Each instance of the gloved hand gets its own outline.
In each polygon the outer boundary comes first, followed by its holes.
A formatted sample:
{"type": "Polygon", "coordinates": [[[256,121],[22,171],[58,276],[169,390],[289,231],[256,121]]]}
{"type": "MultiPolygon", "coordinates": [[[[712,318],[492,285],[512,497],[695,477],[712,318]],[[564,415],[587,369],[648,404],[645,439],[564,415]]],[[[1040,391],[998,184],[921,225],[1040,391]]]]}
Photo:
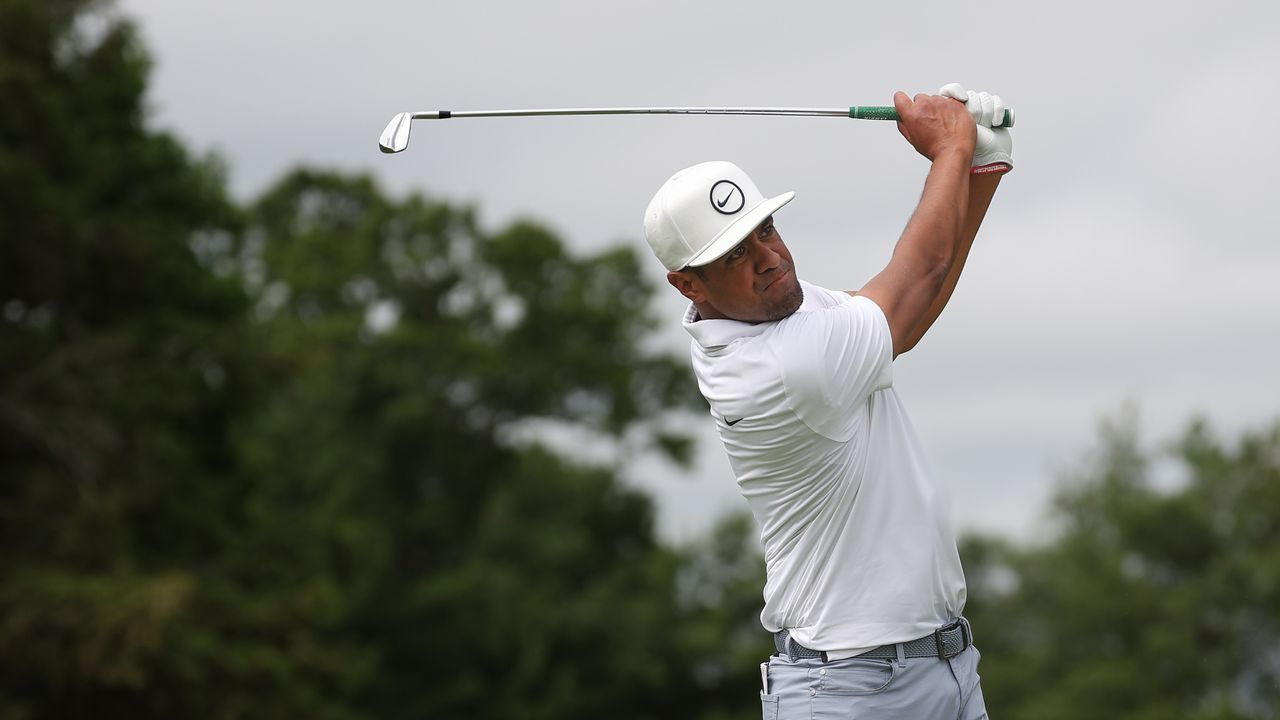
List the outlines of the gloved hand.
{"type": "Polygon", "coordinates": [[[1006,173],[1012,170],[1012,140],[1008,128],[997,127],[1004,121],[1006,111],[1002,99],[998,96],[983,92],[966,91],[959,83],[949,83],[940,89],[939,94],[965,103],[977,126],[977,135],[974,156],[971,166],[971,174],[1006,173]]]}

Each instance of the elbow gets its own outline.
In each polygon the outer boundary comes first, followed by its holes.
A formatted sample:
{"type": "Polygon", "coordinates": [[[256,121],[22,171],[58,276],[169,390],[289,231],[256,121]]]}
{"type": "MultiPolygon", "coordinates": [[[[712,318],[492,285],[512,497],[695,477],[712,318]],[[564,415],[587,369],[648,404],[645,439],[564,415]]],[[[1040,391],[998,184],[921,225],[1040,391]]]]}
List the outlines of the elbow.
{"type": "Polygon", "coordinates": [[[949,252],[932,257],[928,264],[921,283],[926,289],[930,298],[934,298],[939,294],[949,275],[954,259],[953,253],[949,252]]]}
{"type": "Polygon", "coordinates": [[[939,244],[926,249],[922,248],[916,250],[911,256],[902,258],[902,263],[899,267],[913,278],[912,283],[918,291],[923,291],[931,298],[939,292],[947,277],[955,260],[954,247],[939,244]]]}
{"type": "Polygon", "coordinates": [[[939,232],[935,237],[936,241],[920,248],[916,257],[918,276],[924,284],[931,288],[940,288],[948,275],[956,259],[956,244],[948,233],[939,232]]]}

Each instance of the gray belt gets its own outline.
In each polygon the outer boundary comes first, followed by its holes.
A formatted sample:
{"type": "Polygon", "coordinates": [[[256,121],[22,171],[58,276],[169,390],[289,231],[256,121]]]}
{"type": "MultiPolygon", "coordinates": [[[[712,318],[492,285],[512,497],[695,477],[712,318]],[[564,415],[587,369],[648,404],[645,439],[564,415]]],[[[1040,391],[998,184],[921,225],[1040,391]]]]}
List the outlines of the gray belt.
{"type": "MultiPolygon", "coordinates": [[[[901,657],[908,658],[935,657],[946,659],[956,656],[972,645],[972,636],[968,621],[962,617],[928,635],[911,641],[901,643],[902,651],[901,657]]],[[[826,652],[814,650],[803,646],[791,639],[789,631],[783,630],[774,634],[775,646],[778,653],[793,658],[820,658],[824,663],[828,662],[826,652]]],[[[871,659],[899,659],[898,644],[890,644],[877,647],[855,657],[871,659]]]]}

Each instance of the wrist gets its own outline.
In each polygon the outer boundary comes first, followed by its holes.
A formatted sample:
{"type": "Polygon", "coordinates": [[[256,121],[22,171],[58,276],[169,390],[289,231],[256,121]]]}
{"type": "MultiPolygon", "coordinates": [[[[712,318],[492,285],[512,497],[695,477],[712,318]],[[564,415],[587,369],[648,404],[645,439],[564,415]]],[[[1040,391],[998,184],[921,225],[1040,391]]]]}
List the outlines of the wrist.
{"type": "Polygon", "coordinates": [[[940,150],[932,159],[933,166],[960,165],[967,169],[970,167],[974,155],[972,147],[967,148],[956,146],[951,146],[940,150]]]}

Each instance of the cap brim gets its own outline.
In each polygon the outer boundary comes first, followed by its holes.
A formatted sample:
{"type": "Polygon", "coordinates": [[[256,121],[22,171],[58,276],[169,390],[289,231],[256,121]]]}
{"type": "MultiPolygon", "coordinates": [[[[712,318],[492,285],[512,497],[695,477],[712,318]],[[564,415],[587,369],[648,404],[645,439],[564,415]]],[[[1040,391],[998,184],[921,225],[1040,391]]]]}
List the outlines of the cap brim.
{"type": "Polygon", "coordinates": [[[796,192],[790,191],[774,197],[765,199],[726,227],[720,234],[699,253],[689,260],[685,267],[697,267],[712,263],[735,247],[767,218],[794,198],[796,192]]]}

